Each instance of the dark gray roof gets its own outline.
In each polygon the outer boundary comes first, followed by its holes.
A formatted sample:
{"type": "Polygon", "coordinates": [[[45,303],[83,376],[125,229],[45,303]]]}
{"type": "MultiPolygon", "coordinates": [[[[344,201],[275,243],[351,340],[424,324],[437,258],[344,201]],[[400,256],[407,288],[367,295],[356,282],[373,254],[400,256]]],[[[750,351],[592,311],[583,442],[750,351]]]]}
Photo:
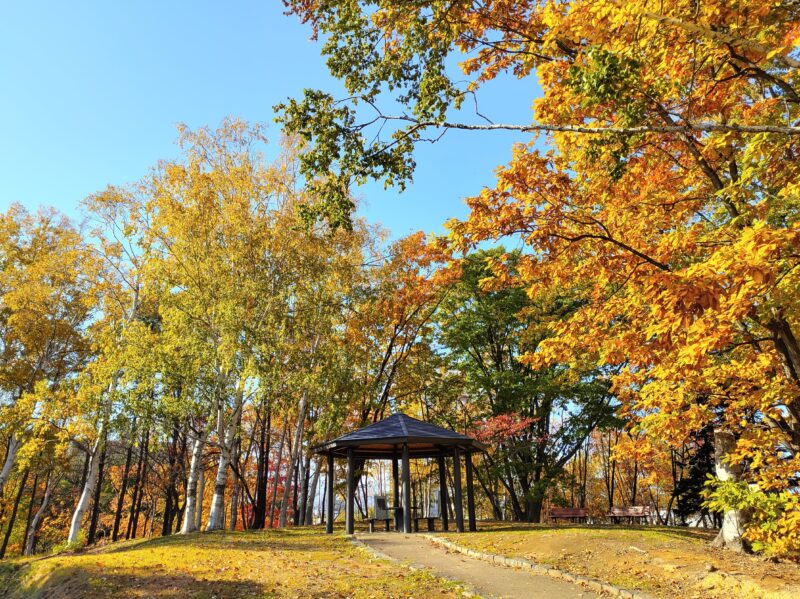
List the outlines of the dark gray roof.
{"type": "Polygon", "coordinates": [[[370,459],[388,459],[400,454],[403,445],[407,443],[411,457],[435,457],[445,454],[449,455],[456,446],[465,452],[484,451],[486,446],[472,438],[454,431],[416,419],[404,414],[394,415],[328,442],[313,448],[318,453],[332,453],[345,457],[349,448],[353,448],[355,456],[370,459]]]}

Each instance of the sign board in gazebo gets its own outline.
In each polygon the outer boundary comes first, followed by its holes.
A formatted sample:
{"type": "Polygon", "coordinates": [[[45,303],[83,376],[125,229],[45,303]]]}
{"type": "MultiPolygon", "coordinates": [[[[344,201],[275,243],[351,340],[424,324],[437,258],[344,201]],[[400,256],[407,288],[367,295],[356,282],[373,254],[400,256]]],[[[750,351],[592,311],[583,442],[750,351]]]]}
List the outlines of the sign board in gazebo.
{"type": "Polygon", "coordinates": [[[465,435],[401,414],[395,414],[385,419],[313,448],[315,452],[327,456],[327,504],[326,533],[333,533],[334,473],[334,458],[347,458],[346,533],[354,533],[355,460],[391,460],[394,485],[394,505],[402,506],[403,528],[404,532],[411,532],[411,518],[410,459],[436,458],[438,463],[440,503],[443,530],[448,530],[446,470],[446,457],[453,457],[454,509],[457,531],[464,532],[461,480],[461,456],[465,458],[466,474],[468,525],[470,531],[476,531],[475,515],[472,453],[485,451],[485,445],[465,435]],[[399,489],[399,461],[402,461],[402,481],[403,495],[401,504],[399,489]]]}

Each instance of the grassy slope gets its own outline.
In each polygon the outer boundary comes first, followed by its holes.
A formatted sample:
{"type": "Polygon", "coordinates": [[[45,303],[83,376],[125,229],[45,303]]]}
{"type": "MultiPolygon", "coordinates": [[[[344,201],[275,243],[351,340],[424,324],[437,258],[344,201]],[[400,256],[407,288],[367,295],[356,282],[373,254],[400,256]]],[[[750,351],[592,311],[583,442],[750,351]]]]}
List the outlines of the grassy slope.
{"type": "Polygon", "coordinates": [[[550,565],[571,573],[588,576],[626,588],[645,591],[661,597],[787,598],[800,596],[800,567],[793,563],[774,563],[762,558],[737,555],[726,551],[712,549],[708,544],[714,533],[697,529],[654,527],[620,527],[513,525],[494,524],[481,527],[478,533],[444,535],[460,544],[474,549],[514,557],[522,557],[538,563],[550,565]]]}
{"type": "Polygon", "coordinates": [[[340,535],[326,536],[316,529],[277,531],[198,534],[119,543],[87,552],[24,560],[12,560],[0,565],[0,597],[96,598],[107,597],[211,598],[282,597],[455,597],[460,595],[457,587],[423,572],[412,571],[382,560],[375,560],[340,535]]]}

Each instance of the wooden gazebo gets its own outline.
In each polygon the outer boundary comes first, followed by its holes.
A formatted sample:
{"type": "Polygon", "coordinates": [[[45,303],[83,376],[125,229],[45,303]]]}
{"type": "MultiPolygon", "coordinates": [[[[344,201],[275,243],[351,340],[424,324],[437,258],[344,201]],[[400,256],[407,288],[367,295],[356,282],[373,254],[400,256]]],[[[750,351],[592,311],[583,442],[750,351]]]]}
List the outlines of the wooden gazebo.
{"type": "Polygon", "coordinates": [[[355,466],[356,460],[391,460],[394,486],[394,506],[401,505],[399,489],[399,460],[402,460],[402,480],[403,484],[402,511],[404,532],[411,532],[411,517],[410,460],[418,458],[436,458],[438,462],[440,495],[439,499],[443,531],[448,529],[446,470],[446,457],[453,457],[454,507],[457,532],[464,532],[461,480],[461,456],[465,456],[466,472],[468,525],[470,531],[476,531],[473,477],[472,453],[485,451],[485,445],[465,435],[401,414],[395,414],[385,419],[315,447],[314,452],[327,456],[327,471],[326,532],[330,534],[333,530],[334,486],[334,460],[338,457],[347,459],[346,533],[352,534],[354,530],[355,466]]]}

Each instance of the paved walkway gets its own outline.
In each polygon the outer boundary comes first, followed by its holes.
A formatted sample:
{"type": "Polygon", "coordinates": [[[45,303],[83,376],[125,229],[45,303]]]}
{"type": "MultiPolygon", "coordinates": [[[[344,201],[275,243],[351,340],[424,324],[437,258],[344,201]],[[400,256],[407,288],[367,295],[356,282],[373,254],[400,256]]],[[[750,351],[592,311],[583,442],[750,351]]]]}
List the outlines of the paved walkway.
{"type": "Polygon", "coordinates": [[[418,535],[410,535],[399,533],[358,534],[358,539],[376,550],[393,558],[426,568],[441,576],[468,584],[479,594],[485,597],[509,599],[524,598],[545,598],[550,599],[595,598],[600,596],[580,586],[544,575],[537,575],[527,572],[494,564],[447,550],[426,540],[418,535]]]}

